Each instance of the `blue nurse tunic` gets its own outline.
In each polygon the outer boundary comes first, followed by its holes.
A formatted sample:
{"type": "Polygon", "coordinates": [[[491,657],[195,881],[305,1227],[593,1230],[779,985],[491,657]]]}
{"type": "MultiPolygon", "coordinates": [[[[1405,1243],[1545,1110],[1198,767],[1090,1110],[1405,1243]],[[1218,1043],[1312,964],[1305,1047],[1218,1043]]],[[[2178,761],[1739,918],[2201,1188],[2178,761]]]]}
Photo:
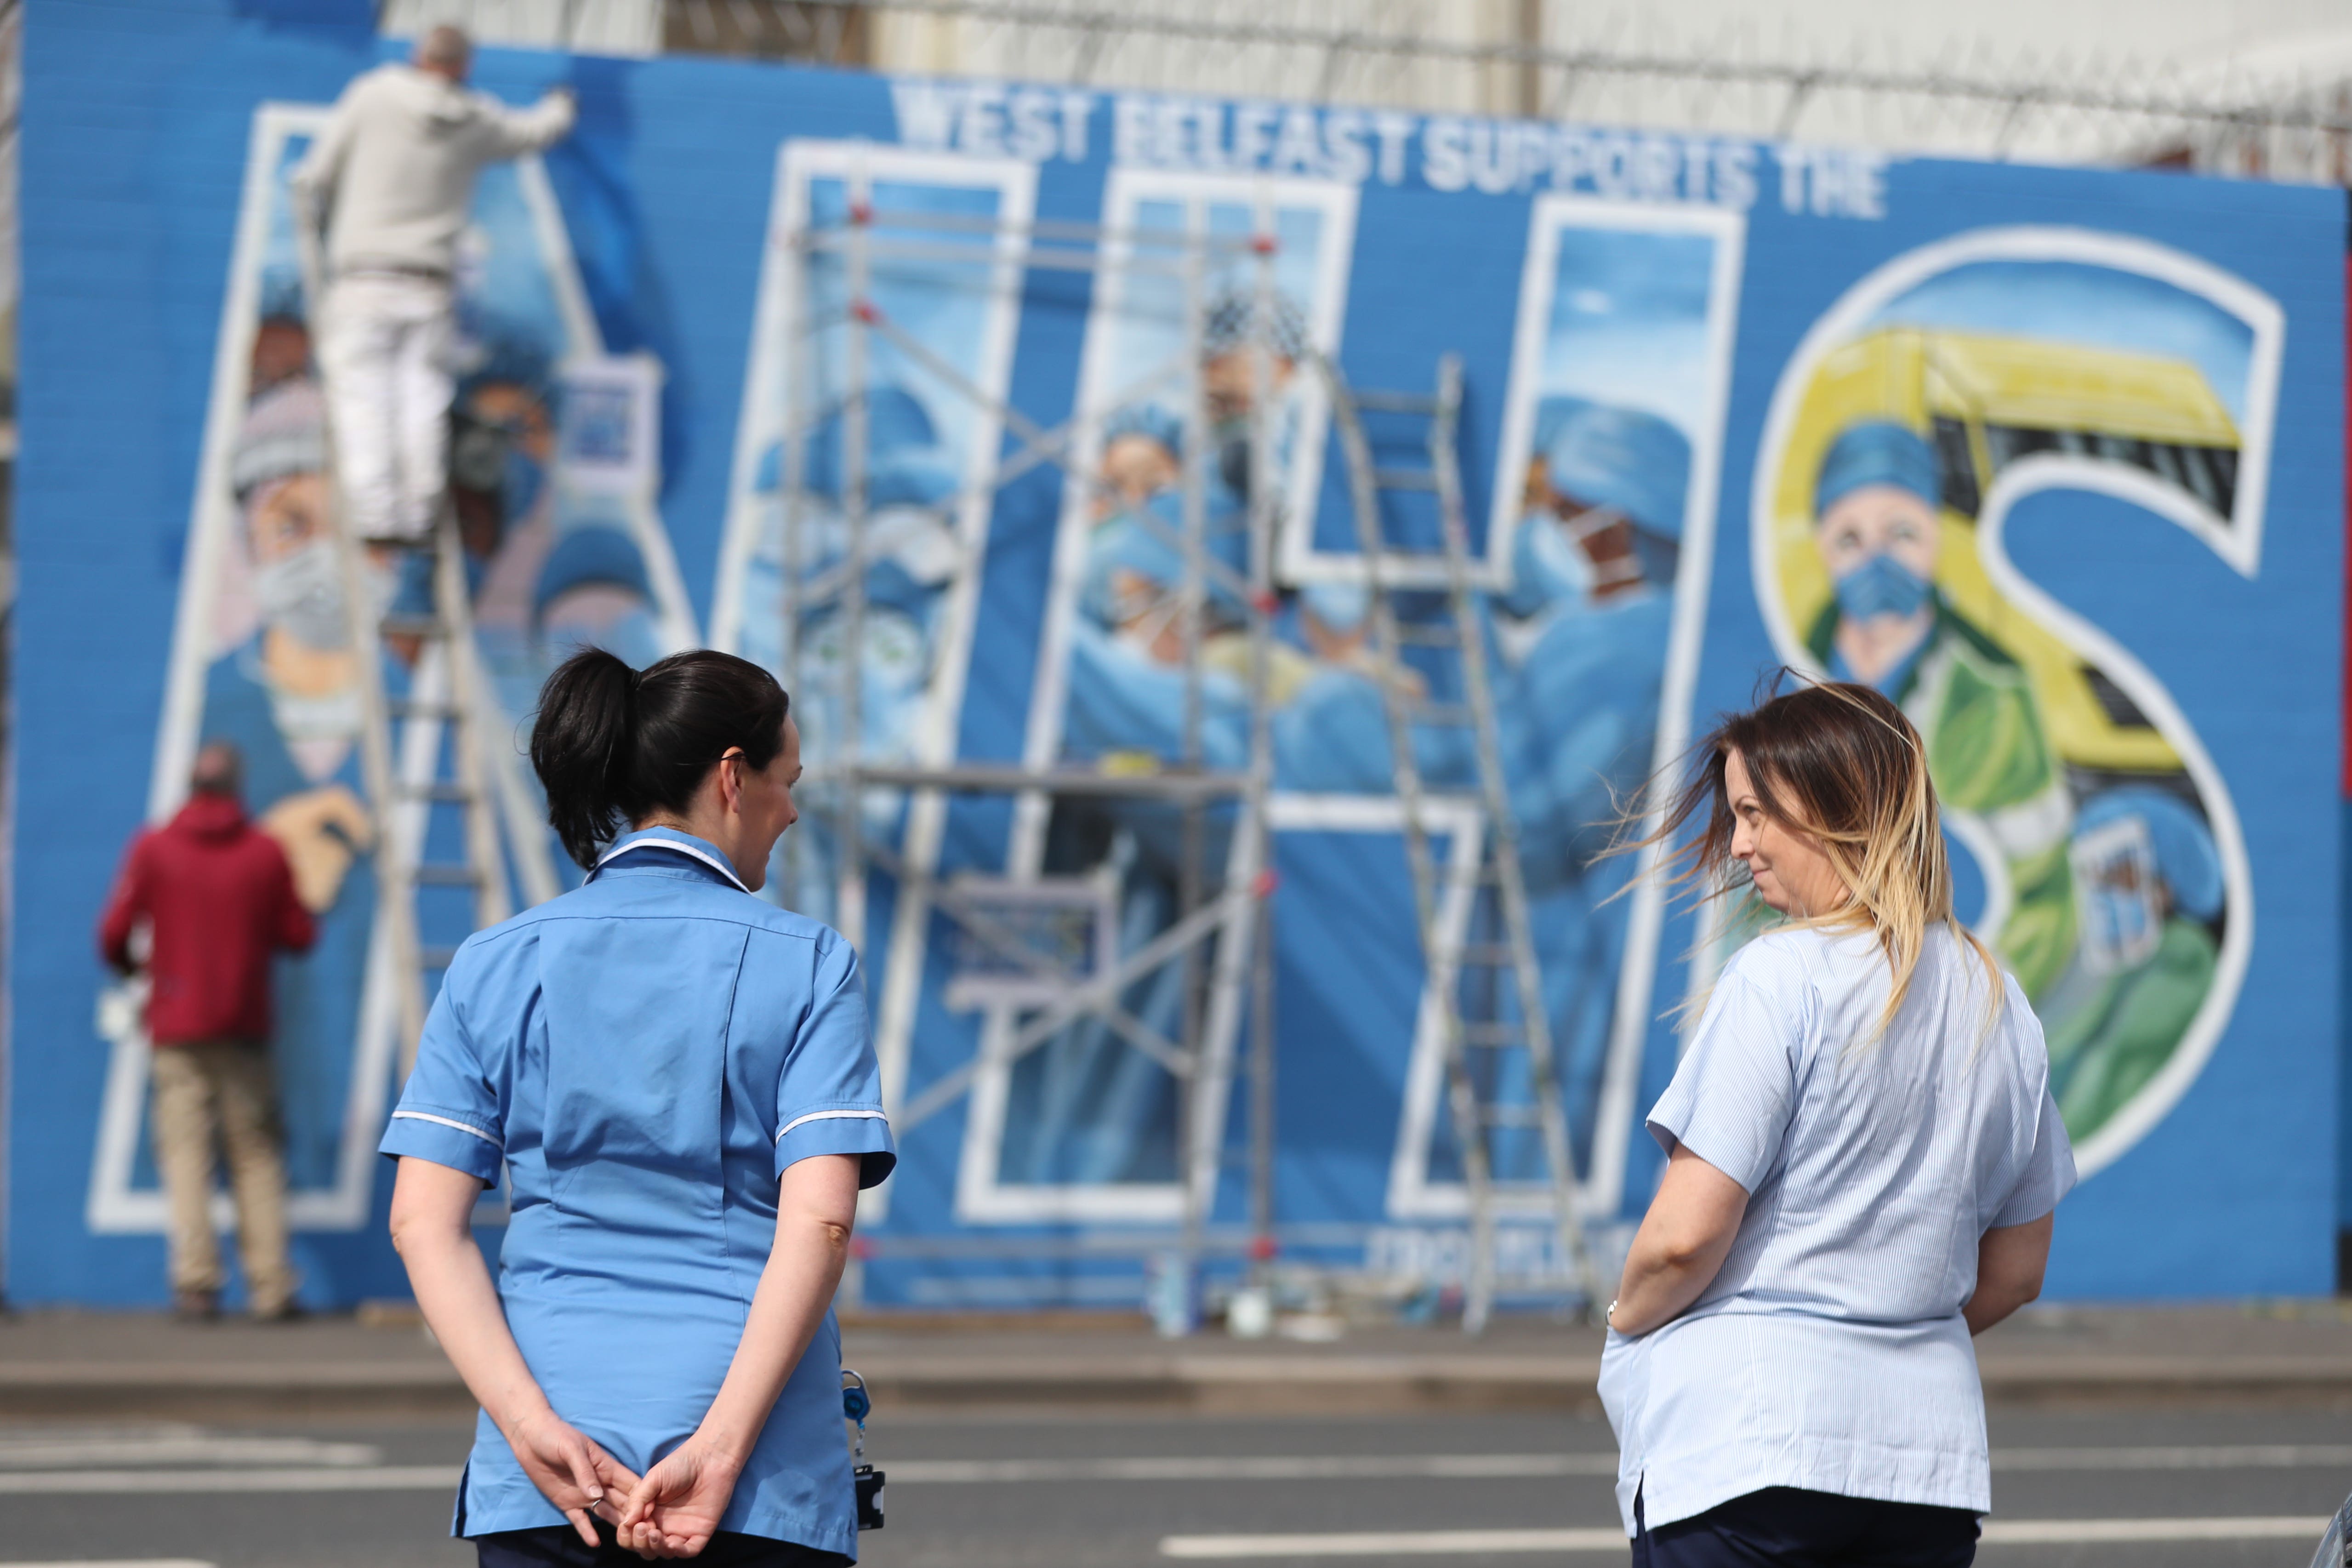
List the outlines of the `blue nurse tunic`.
{"type": "MultiPolygon", "coordinates": [[[[730,1366],[774,1236],[779,1177],[790,1163],[821,1153],[862,1156],[861,1185],[878,1184],[895,1164],[856,953],[836,931],[751,897],[714,847],[686,833],[658,827],[619,839],[583,887],[468,939],[455,958],[425,1025],[416,1067],[380,1147],[384,1155],[420,1157],[494,1182],[504,1161],[513,1197],[498,1286],[515,1341],[557,1414],[641,1474],[695,1431],[730,1366]]],[[[855,1500],[841,1423],[838,1325],[830,1311],[778,1400],[718,1528],[856,1556],[855,1500]]],[[[485,1414],[459,1490],[452,1533],[465,1536],[562,1524],[485,1414]]]]}

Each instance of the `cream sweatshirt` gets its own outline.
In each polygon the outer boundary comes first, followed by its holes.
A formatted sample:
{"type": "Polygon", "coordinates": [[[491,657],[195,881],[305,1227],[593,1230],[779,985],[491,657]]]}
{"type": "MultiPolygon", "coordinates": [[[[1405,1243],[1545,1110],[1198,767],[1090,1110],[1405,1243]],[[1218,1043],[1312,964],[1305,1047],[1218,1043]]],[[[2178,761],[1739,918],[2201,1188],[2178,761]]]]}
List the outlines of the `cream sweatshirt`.
{"type": "Polygon", "coordinates": [[[341,95],[327,126],[292,177],[296,199],[311,214],[327,214],[329,263],[337,273],[373,267],[451,272],[457,241],[467,221],[476,176],[482,164],[537,151],[560,140],[572,127],[576,110],[569,93],[551,93],[530,109],[518,110],[408,64],[388,64],[361,75],[341,95]]]}

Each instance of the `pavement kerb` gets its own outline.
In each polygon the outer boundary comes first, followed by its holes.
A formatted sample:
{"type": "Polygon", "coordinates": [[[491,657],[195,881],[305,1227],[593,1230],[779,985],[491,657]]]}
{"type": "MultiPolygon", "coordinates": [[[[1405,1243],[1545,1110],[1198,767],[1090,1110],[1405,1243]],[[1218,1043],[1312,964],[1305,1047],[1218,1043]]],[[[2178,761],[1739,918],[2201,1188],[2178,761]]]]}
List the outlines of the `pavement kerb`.
{"type": "MultiPolygon", "coordinates": [[[[1595,1409],[1598,1362],[1591,1357],[1496,1354],[1240,1355],[1149,1352],[1117,1357],[859,1355],[854,1358],[881,1404],[907,1409],[1081,1406],[1223,1413],[1407,1413],[1419,1410],[1595,1409]]],[[[0,1363],[0,1418],[151,1418],[466,1413],[474,1404],[448,1365],[421,1359],[394,1363],[215,1363],[142,1361],[0,1363]]],[[[2352,1403],[2352,1358],[2240,1357],[2002,1358],[1980,1368],[1989,1400],[1996,1404],[2196,1402],[2352,1403]]]]}

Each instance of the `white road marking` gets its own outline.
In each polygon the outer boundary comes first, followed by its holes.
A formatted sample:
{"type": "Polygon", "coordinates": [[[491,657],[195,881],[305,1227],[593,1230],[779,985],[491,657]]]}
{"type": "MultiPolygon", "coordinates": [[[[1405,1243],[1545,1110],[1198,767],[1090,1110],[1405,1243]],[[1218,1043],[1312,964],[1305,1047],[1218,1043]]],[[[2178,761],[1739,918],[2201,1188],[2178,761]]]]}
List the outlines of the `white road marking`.
{"type": "MultiPolygon", "coordinates": [[[[454,1489],[463,1470],[460,1465],[296,1468],[102,1470],[0,1473],[0,1494],[45,1494],[290,1493],[295,1492],[434,1490],[454,1489]]],[[[0,1564],[0,1568],[18,1568],[22,1565],[0,1564]]]]}
{"type": "MultiPolygon", "coordinates": [[[[1629,1548],[1625,1536],[1616,1528],[1585,1528],[1183,1536],[1163,1537],[1158,1550],[1165,1557],[1192,1560],[1240,1560],[1262,1558],[1450,1556],[1602,1552],[1621,1553],[1629,1548]]],[[[2327,1518],[2257,1516],[2232,1518],[2129,1519],[1995,1521],[1984,1527],[1983,1544],[2127,1543],[2289,1539],[2316,1541],[2330,1522],[2327,1518]]]]}
{"type": "Polygon", "coordinates": [[[2309,1542],[2315,1549],[2330,1522],[2329,1517],[2252,1516],[2244,1517],[2030,1521],[1988,1521],[1979,1541],[1985,1544],[2127,1543],[2289,1539],[2309,1542]]]}
{"type": "Polygon", "coordinates": [[[92,1435],[45,1441],[17,1436],[0,1438],[0,1472],[103,1465],[112,1468],[155,1466],[312,1465],[350,1467],[380,1465],[382,1450],[366,1444],[325,1442],[298,1437],[235,1437],[216,1436],[170,1434],[121,1437],[92,1435]]]}
{"type": "Polygon", "coordinates": [[[921,1484],[975,1484],[1083,1480],[1169,1481],[1412,1478],[1480,1479],[1577,1476],[1615,1477],[1619,1465],[1615,1454],[1549,1454],[1182,1457],[1094,1459],[949,1460],[896,1460],[884,1466],[892,1479],[921,1484]]]}
{"type": "MultiPolygon", "coordinates": [[[[1619,1461],[1613,1452],[1446,1455],[1244,1456],[982,1460],[897,1460],[885,1467],[895,1480],[940,1485],[1086,1481],[1290,1480],[1417,1478],[1469,1479],[1615,1477],[1619,1461]]],[[[2105,1471],[2352,1468],[2352,1445],[1996,1449],[1991,1458],[1994,1470],[2032,1472],[2055,1470],[2105,1471]]]]}
{"type": "MultiPolygon", "coordinates": [[[[45,1447],[21,1440],[0,1443],[0,1495],[222,1493],[435,1490],[454,1488],[462,1471],[458,1465],[382,1465],[379,1451],[364,1445],[250,1438],[194,1439],[172,1435],[121,1445],[89,1436],[45,1447]],[[131,1457],[233,1468],[68,1468],[131,1457]]],[[[1170,1457],[986,1460],[895,1460],[884,1466],[894,1482],[921,1485],[978,1485],[1087,1481],[1160,1482],[1339,1480],[1374,1479],[1611,1479],[1618,1467],[1613,1453],[1170,1457]]],[[[2352,1445],[1997,1450],[1992,1457],[1996,1470],[2131,1471],[2327,1468],[2352,1465],[2352,1445]]],[[[2007,1525],[1994,1524],[1985,1539],[2000,1540],[2007,1525]]]]}
{"type": "Polygon", "coordinates": [[[1488,1554],[1607,1551],[1622,1553],[1629,1548],[1623,1531],[1612,1527],[1589,1529],[1545,1529],[1194,1536],[1170,1536],[1160,1542],[1160,1553],[1171,1558],[1224,1560],[1268,1557],[1317,1557],[1488,1554]]]}
{"type": "Polygon", "coordinates": [[[2352,1466],[2352,1444],[2328,1445],[2277,1445],[1994,1449],[1990,1457],[1993,1470],[2181,1470],[2245,1468],[2327,1468],[2352,1466]]]}

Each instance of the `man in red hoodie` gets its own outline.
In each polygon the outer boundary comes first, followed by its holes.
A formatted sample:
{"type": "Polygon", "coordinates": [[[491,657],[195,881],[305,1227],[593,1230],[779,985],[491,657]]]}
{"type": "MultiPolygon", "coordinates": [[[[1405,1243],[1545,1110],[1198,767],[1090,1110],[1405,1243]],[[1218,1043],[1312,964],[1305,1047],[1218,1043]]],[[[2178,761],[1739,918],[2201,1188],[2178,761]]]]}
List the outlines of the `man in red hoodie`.
{"type": "Polygon", "coordinates": [[[269,1043],[272,1030],[270,966],[276,950],[305,951],[316,937],[315,921],[298,897],[287,858],[276,841],[250,825],[239,802],[241,760],[234,747],[217,740],[202,748],[192,773],[192,796],[168,824],[142,831],[131,846],[101,921],[100,943],[106,961],[126,974],[137,966],[132,934],[142,926],[148,936],[144,963],[151,984],[146,1019],[151,1040],[154,1152],[171,1205],[170,1271],[175,1310],[184,1317],[215,1317],[225,1276],[209,1209],[215,1138],[226,1154],[253,1317],[276,1321],[296,1314],[285,1215],[286,1181],[269,1043]]]}

